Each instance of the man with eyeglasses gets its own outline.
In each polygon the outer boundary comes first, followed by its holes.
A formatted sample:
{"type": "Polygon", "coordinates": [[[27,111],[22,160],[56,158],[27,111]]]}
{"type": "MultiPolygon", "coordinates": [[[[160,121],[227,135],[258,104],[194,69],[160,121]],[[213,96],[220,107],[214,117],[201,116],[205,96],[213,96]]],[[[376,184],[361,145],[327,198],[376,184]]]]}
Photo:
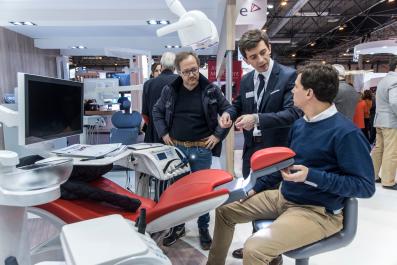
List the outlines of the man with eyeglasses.
{"type": "MultiPolygon", "coordinates": [[[[220,120],[221,127],[228,128],[232,125],[232,121],[235,121],[235,126],[239,129],[243,129],[244,136],[243,161],[242,169],[243,177],[246,178],[250,175],[250,160],[253,153],[264,148],[276,146],[287,146],[288,142],[288,135],[293,122],[300,117],[301,111],[294,107],[291,91],[294,86],[297,72],[293,69],[282,65],[271,59],[271,47],[268,36],[264,31],[258,30],[249,30],[243,34],[239,41],[239,49],[246,63],[252,66],[255,69],[243,76],[240,85],[240,95],[233,101],[233,107],[223,114],[220,120]]],[[[264,187],[267,189],[275,189],[274,183],[269,183],[267,177],[263,177],[257,181],[257,185],[250,192],[250,196],[264,187]]],[[[243,252],[241,248],[233,252],[234,258],[242,258],[243,252]]]]}
{"type": "MultiPolygon", "coordinates": [[[[192,172],[204,169],[210,169],[212,161],[212,155],[216,156],[220,156],[221,150],[221,142],[226,136],[229,129],[222,129],[218,124],[218,115],[220,115],[231,107],[230,103],[226,100],[220,89],[216,86],[210,83],[209,80],[199,73],[199,68],[200,64],[198,56],[192,52],[181,52],[176,55],[175,62],[175,66],[180,76],[173,82],[165,86],[159,99],[154,106],[152,115],[155,127],[158,134],[163,140],[165,144],[176,146],[185,154],[189,161],[192,172]]],[[[201,249],[207,250],[211,247],[212,239],[208,230],[210,218],[208,213],[198,217],[198,224],[201,249]]],[[[177,239],[185,235],[184,223],[170,229],[163,241],[163,245],[169,246],[175,243],[177,239]]]]}

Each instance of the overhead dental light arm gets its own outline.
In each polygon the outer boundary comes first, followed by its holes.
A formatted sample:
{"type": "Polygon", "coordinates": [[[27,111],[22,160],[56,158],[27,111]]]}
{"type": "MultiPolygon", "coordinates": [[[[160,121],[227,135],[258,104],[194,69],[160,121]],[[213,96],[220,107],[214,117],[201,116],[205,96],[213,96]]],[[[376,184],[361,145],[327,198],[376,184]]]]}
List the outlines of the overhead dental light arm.
{"type": "Polygon", "coordinates": [[[160,37],[168,34],[179,30],[182,29],[193,26],[194,22],[194,19],[190,17],[186,17],[186,18],[180,20],[176,22],[161,28],[157,30],[157,35],[160,37]]]}
{"type": "Polygon", "coordinates": [[[204,49],[213,46],[219,42],[219,38],[217,30],[214,24],[203,12],[196,10],[186,11],[182,5],[179,0],[165,0],[168,6],[173,13],[179,16],[179,20],[172,24],[166,26],[157,30],[157,35],[160,37],[173,32],[177,31],[179,38],[181,42],[182,46],[188,46],[194,49],[204,49]]]}
{"type": "Polygon", "coordinates": [[[179,0],[166,0],[167,5],[173,13],[180,17],[186,13],[188,13],[187,12],[180,2],[179,0]]]}

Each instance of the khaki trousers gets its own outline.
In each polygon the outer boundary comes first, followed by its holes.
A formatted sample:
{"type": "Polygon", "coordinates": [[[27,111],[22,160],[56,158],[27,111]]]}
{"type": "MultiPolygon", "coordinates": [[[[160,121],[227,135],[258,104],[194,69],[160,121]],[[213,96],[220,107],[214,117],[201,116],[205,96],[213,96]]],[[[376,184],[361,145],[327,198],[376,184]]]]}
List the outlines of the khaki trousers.
{"type": "Polygon", "coordinates": [[[378,177],[380,172],[383,187],[384,186],[392,186],[395,184],[395,180],[397,165],[397,128],[376,128],[376,143],[374,148],[371,153],[371,155],[375,172],[375,176],[378,177]],[[382,166],[381,172],[379,171],[382,166]]]}
{"type": "Polygon", "coordinates": [[[235,202],[221,207],[216,210],[216,215],[214,236],[208,259],[207,265],[221,265],[225,263],[228,250],[232,241],[235,225],[239,223],[244,223],[260,219],[276,219],[272,224],[265,229],[259,230],[248,238],[244,245],[243,256],[243,265],[265,265],[270,263],[274,258],[283,253],[309,244],[330,236],[335,233],[341,230],[343,226],[343,214],[332,215],[326,212],[324,207],[305,205],[298,205],[290,202],[284,199],[279,190],[269,190],[257,194],[243,202],[235,202]]]}

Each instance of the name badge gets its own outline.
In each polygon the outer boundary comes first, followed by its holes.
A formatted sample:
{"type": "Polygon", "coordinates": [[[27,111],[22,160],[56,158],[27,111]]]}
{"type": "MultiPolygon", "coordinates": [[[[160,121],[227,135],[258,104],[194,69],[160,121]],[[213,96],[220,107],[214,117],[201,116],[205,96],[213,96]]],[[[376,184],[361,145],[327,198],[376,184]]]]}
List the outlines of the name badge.
{"type": "Polygon", "coordinates": [[[249,91],[251,92],[246,92],[245,96],[247,99],[250,98],[254,97],[254,91],[249,91]]]}

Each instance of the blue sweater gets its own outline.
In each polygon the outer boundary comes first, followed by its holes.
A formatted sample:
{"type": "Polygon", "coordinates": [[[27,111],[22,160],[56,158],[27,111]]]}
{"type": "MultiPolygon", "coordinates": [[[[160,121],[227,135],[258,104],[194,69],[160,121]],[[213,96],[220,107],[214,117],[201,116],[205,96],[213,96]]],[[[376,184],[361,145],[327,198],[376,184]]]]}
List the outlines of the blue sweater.
{"type": "MultiPolygon", "coordinates": [[[[350,121],[341,114],[338,113],[330,117],[320,121],[311,123],[307,122],[302,118],[296,121],[291,129],[290,140],[290,148],[296,152],[295,161],[295,165],[303,165],[309,168],[307,179],[307,183],[298,183],[286,181],[282,181],[281,193],[287,200],[299,204],[306,204],[323,206],[330,211],[341,209],[345,198],[350,197],[369,198],[375,193],[374,172],[373,166],[370,154],[370,146],[366,139],[360,130],[350,121]]],[[[272,186],[276,182],[281,180],[280,174],[277,176],[266,176],[259,180],[254,188],[257,192],[272,186]]]]}

